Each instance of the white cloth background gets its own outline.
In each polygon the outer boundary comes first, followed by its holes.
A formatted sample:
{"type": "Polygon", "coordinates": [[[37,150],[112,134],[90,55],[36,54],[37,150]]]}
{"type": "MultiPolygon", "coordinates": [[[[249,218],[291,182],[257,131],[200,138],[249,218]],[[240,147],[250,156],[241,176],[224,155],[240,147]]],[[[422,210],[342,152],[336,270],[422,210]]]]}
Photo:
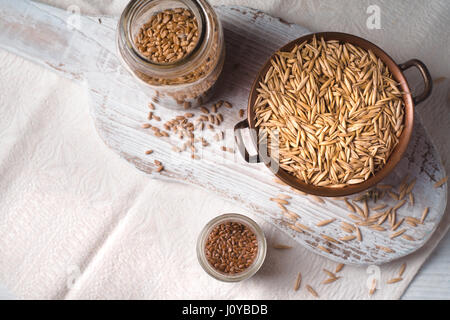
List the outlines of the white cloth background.
{"type": "MultiPolygon", "coordinates": [[[[337,264],[311,253],[293,242],[270,225],[256,218],[267,234],[269,245],[278,242],[293,245],[293,249],[282,251],[270,250],[264,267],[250,280],[236,284],[220,283],[206,275],[196,261],[195,244],[199,231],[212,217],[225,212],[251,213],[208,192],[186,185],[151,180],[121,159],[106,147],[98,137],[89,115],[89,98],[85,89],[44,69],[7,52],[0,51],[0,139],[2,147],[0,154],[0,282],[12,293],[20,298],[126,299],[131,298],[282,299],[311,299],[303,285],[311,284],[322,298],[367,299],[366,268],[345,267],[340,274],[343,278],[330,285],[320,285],[325,278],[322,268],[333,270],[337,264]],[[299,270],[304,275],[301,291],[295,292],[291,288],[299,270]]],[[[315,30],[334,30],[355,33],[374,41],[391,53],[397,61],[420,58],[429,66],[434,77],[450,75],[449,46],[444,34],[435,33],[448,31],[450,3],[434,1],[426,12],[423,2],[377,2],[382,10],[382,30],[367,30],[365,24],[367,3],[358,1],[341,1],[338,5],[346,10],[335,11],[335,1],[224,1],[220,2],[251,6],[315,30]]],[[[381,286],[373,298],[384,299],[399,298],[424,261],[447,230],[450,222],[448,211],[442,225],[423,249],[401,260],[381,266],[381,286]],[[394,276],[404,261],[408,263],[403,282],[393,285],[385,285],[386,280],[394,276]]],[[[425,125],[441,152],[445,166],[449,172],[450,144],[447,139],[450,126],[449,105],[426,105],[427,109],[418,108],[425,125]]],[[[76,3],[87,14],[119,14],[126,1],[99,1],[67,0],[50,2],[65,8],[76,3]]],[[[436,92],[447,95],[448,81],[441,81],[436,92]]]]}

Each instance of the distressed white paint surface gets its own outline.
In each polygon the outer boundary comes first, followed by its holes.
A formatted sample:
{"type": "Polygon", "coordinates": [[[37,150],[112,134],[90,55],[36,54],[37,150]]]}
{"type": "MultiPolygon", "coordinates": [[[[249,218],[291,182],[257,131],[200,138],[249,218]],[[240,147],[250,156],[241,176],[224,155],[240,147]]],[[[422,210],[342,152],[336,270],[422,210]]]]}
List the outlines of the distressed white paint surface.
{"type": "MultiPolygon", "coordinates": [[[[425,224],[415,228],[402,224],[417,241],[411,242],[399,237],[390,241],[388,232],[377,232],[361,226],[364,241],[334,244],[327,243],[320,237],[322,233],[337,239],[345,234],[339,228],[339,221],[352,222],[342,201],[327,199],[324,204],[319,204],[310,198],[292,193],[290,189],[274,183],[273,176],[263,164],[248,165],[238,155],[224,154],[217,143],[210,138],[211,146],[204,149],[201,160],[192,160],[189,153],[177,154],[170,149],[179,140],[175,138],[159,139],[139,126],[146,120],[148,98],[141,91],[138,84],[121,66],[116,56],[114,39],[117,19],[90,17],[80,17],[80,30],[69,30],[67,24],[70,13],[49,7],[28,2],[13,3],[2,0],[0,8],[0,47],[39,63],[78,81],[86,80],[92,97],[92,113],[99,133],[105,143],[138,168],[157,178],[167,179],[195,184],[234,200],[260,214],[308,248],[333,260],[350,264],[362,264],[383,263],[408,254],[416,250],[426,242],[437,226],[445,209],[447,196],[446,185],[438,189],[432,189],[433,182],[445,175],[436,150],[428,138],[420,123],[416,119],[414,134],[405,157],[395,171],[385,182],[397,184],[406,173],[418,179],[414,191],[416,204],[412,207],[406,205],[398,210],[398,218],[408,215],[420,218],[424,206],[432,207],[425,224]],[[297,233],[287,227],[278,207],[268,199],[280,193],[288,194],[293,197],[288,209],[301,215],[299,222],[311,228],[313,232],[297,233]],[[161,174],[154,172],[153,158],[162,161],[166,169],[161,174]],[[337,221],[322,228],[314,226],[318,221],[335,217],[337,221]],[[375,248],[377,244],[396,250],[392,255],[375,248]],[[332,253],[328,254],[318,249],[317,244],[331,249],[332,253]],[[150,157],[143,153],[150,148],[155,151],[150,157]]],[[[220,109],[225,119],[219,130],[230,130],[238,120],[237,109],[246,107],[249,88],[259,68],[276,48],[309,31],[297,25],[290,25],[251,9],[240,7],[218,7],[217,11],[225,29],[227,56],[220,88],[216,98],[231,101],[235,106],[234,110],[220,109]]],[[[156,113],[165,121],[174,117],[176,112],[158,107],[156,113]]],[[[423,108],[443,101],[425,101],[423,108]]],[[[230,144],[234,139],[229,133],[226,138],[230,144]]]]}

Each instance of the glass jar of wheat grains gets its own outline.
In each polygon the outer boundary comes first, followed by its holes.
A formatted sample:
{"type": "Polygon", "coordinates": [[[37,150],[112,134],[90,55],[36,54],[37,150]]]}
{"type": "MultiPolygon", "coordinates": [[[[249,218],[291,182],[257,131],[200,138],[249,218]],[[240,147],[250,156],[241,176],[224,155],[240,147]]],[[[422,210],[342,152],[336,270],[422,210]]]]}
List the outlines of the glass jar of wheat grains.
{"type": "Polygon", "coordinates": [[[121,16],[117,32],[117,48],[123,64],[143,85],[145,92],[156,104],[173,109],[186,109],[204,104],[212,94],[217,80],[223,67],[225,53],[223,31],[219,20],[211,5],[205,0],[133,0],[128,3],[121,16]]]}

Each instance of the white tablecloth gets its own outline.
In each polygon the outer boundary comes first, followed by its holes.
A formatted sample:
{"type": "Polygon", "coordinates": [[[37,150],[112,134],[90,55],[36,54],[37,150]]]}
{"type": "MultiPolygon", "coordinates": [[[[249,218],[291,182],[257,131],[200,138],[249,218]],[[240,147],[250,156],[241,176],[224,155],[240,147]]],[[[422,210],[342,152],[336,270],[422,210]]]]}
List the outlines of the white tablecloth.
{"type": "MultiPolygon", "coordinates": [[[[42,68],[4,51],[0,51],[0,138],[2,142],[0,153],[0,281],[13,295],[21,298],[143,298],[300,299],[312,298],[305,289],[306,284],[313,286],[322,298],[368,299],[366,282],[369,276],[367,268],[345,267],[340,274],[343,278],[330,285],[320,284],[325,278],[322,268],[333,271],[337,264],[311,253],[293,242],[270,225],[259,220],[271,244],[279,242],[294,245],[293,250],[269,250],[267,260],[260,272],[248,281],[236,284],[219,283],[206,275],[196,261],[195,244],[199,231],[209,219],[223,212],[238,212],[252,214],[208,192],[186,185],[151,180],[111,152],[99,139],[89,115],[89,98],[85,89],[42,68]],[[303,273],[303,286],[297,293],[291,289],[298,271],[303,273]]],[[[430,9],[425,12],[425,2],[377,2],[381,10],[381,30],[367,30],[366,25],[366,5],[356,1],[340,1],[338,10],[334,1],[279,1],[222,1],[260,8],[269,13],[303,25],[315,31],[332,30],[355,33],[374,41],[391,53],[397,61],[420,58],[429,66],[433,76],[448,76],[450,72],[449,43],[444,41],[448,29],[450,4],[444,1],[431,2],[430,9]]],[[[447,211],[444,222],[428,244],[417,252],[401,260],[380,266],[380,286],[373,298],[384,299],[399,298],[422,264],[448,228],[450,218],[447,211]],[[408,265],[402,282],[392,285],[385,284],[387,279],[394,277],[400,266],[405,260],[408,265]]],[[[426,105],[426,109],[418,108],[425,125],[441,152],[447,171],[449,167],[450,144],[447,140],[450,124],[448,105],[426,105]]],[[[86,13],[119,14],[126,1],[99,1],[94,4],[82,1],[64,0],[56,3],[64,8],[76,4],[86,13]]],[[[441,80],[436,91],[447,95],[449,83],[441,80]]]]}

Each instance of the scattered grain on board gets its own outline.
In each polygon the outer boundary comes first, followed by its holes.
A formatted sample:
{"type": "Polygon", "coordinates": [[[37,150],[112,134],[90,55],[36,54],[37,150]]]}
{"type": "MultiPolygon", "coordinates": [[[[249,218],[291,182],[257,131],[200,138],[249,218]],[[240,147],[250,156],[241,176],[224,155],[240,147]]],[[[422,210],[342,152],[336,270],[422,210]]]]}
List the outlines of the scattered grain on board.
{"type": "Polygon", "coordinates": [[[445,177],[441,179],[434,184],[434,188],[438,188],[447,182],[448,178],[448,176],[445,176],[445,177]]]}
{"type": "Polygon", "coordinates": [[[415,240],[412,236],[405,234],[404,235],[403,233],[402,238],[409,241],[415,241],[415,240]]]}
{"type": "MultiPolygon", "coordinates": [[[[287,200],[283,199],[274,198],[270,198],[269,200],[275,202],[279,203],[280,204],[287,205],[290,203],[287,200]]],[[[222,147],[222,150],[225,151],[226,151],[226,147],[222,147]]]]}
{"type": "Polygon", "coordinates": [[[312,294],[310,295],[312,295],[317,298],[319,297],[319,296],[315,290],[309,285],[306,285],[307,290],[312,294]]]}
{"type": "Polygon", "coordinates": [[[321,237],[326,240],[330,242],[331,242],[339,244],[339,243],[340,242],[335,239],[327,235],[323,234],[321,234],[321,237]]]}
{"type": "Polygon", "coordinates": [[[406,229],[402,229],[394,233],[389,236],[391,240],[392,239],[393,239],[401,235],[406,232],[406,229]]]}
{"type": "Polygon", "coordinates": [[[331,254],[331,250],[329,250],[329,249],[322,246],[323,245],[318,245],[317,248],[327,253],[331,254]]]}
{"type": "Polygon", "coordinates": [[[356,239],[356,236],[354,235],[347,235],[349,236],[344,236],[339,238],[339,240],[347,242],[348,241],[350,241],[356,239]]]}
{"type": "Polygon", "coordinates": [[[321,227],[329,224],[335,221],[337,219],[333,218],[331,219],[323,220],[317,223],[316,226],[317,226],[321,227]]]}
{"type": "Polygon", "coordinates": [[[292,247],[287,245],[281,244],[277,244],[273,245],[273,248],[278,249],[291,249],[292,247]]]}
{"type": "Polygon", "coordinates": [[[387,253],[395,253],[395,250],[392,249],[384,246],[376,245],[377,248],[387,253]]]}
{"type": "Polygon", "coordinates": [[[335,273],[339,273],[344,267],[345,265],[342,263],[341,263],[336,266],[335,273]]]}
{"type": "Polygon", "coordinates": [[[403,278],[399,277],[390,279],[386,282],[387,284],[391,284],[399,282],[403,280],[403,278]]]}
{"type": "Polygon", "coordinates": [[[426,207],[423,211],[421,216],[420,223],[422,223],[423,224],[429,212],[429,207],[426,207]]]}
{"type": "Polygon", "coordinates": [[[356,226],[355,229],[356,230],[356,234],[358,241],[362,241],[362,235],[360,230],[359,227],[356,226]]]}
{"type": "Polygon", "coordinates": [[[376,289],[376,280],[375,277],[372,281],[371,287],[369,291],[369,296],[371,296],[375,293],[376,289]]]}
{"type": "Polygon", "coordinates": [[[231,103],[227,101],[225,101],[223,102],[223,106],[224,106],[229,109],[231,109],[233,107],[231,103]]]}
{"type": "Polygon", "coordinates": [[[300,272],[299,272],[296,278],[294,286],[294,291],[298,291],[301,285],[302,276],[300,272]]]}
{"type": "Polygon", "coordinates": [[[331,277],[333,278],[328,278],[323,281],[322,280],[322,284],[329,284],[334,282],[339,279],[341,278],[339,277],[333,277],[335,278],[331,277]]]}
{"type": "Polygon", "coordinates": [[[406,265],[407,267],[406,263],[403,263],[400,268],[398,275],[398,277],[402,277],[404,273],[405,269],[406,271],[406,265]]]}

